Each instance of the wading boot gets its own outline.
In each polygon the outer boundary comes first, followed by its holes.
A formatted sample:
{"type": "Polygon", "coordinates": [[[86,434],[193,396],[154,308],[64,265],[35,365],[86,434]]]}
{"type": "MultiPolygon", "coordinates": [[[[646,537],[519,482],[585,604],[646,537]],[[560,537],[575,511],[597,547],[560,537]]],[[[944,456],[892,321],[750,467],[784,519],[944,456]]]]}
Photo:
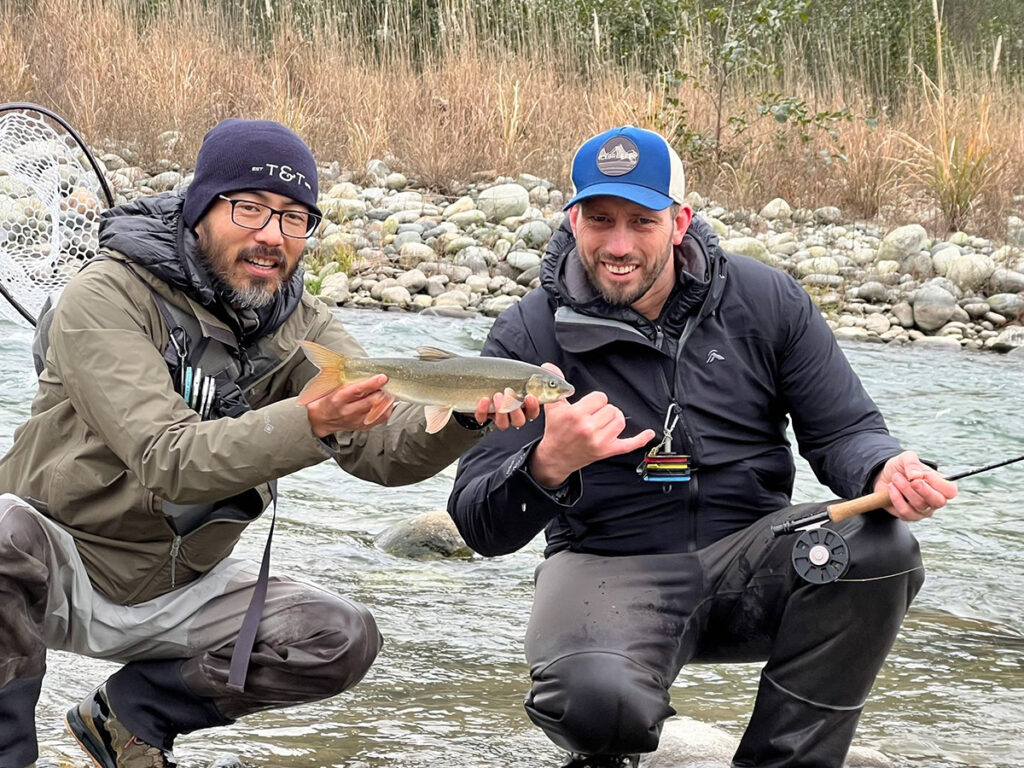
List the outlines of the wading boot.
{"type": "Polygon", "coordinates": [[[177,764],[171,752],[143,742],[130,732],[110,708],[105,689],[105,685],[101,685],[80,704],[67,712],[66,719],[68,728],[80,745],[93,760],[98,768],[177,768],[177,764]]]}
{"type": "Polygon", "coordinates": [[[636,768],[639,764],[639,755],[585,755],[570,753],[567,760],[560,768],[636,768]]]}

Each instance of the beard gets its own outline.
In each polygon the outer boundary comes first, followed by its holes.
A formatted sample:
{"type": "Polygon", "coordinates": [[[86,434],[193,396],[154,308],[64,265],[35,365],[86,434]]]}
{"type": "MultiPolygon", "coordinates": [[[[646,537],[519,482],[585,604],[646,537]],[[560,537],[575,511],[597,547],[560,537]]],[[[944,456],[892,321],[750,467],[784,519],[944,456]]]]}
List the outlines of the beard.
{"type": "MultiPolygon", "coordinates": [[[[615,306],[631,306],[640,299],[650,290],[666,267],[669,259],[673,257],[673,245],[670,239],[660,257],[652,263],[644,263],[637,267],[642,273],[640,282],[634,286],[609,283],[601,265],[603,255],[600,251],[591,256],[579,252],[580,260],[592,285],[597,289],[606,302],[615,306]]],[[[610,257],[603,260],[613,263],[633,263],[628,256],[622,259],[610,257]]]]}
{"type": "Polygon", "coordinates": [[[236,270],[241,260],[254,258],[275,259],[283,266],[287,264],[287,257],[281,249],[262,246],[243,248],[234,257],[224,249],[213,244],[205,245],[200,240],[198,252],[208,270],[216,292],[231,306],[238,310],[256,310],[270,305],[298,268],[298,262],[278,277],[261,278],[246,274],[239,274],[236,270]]]}

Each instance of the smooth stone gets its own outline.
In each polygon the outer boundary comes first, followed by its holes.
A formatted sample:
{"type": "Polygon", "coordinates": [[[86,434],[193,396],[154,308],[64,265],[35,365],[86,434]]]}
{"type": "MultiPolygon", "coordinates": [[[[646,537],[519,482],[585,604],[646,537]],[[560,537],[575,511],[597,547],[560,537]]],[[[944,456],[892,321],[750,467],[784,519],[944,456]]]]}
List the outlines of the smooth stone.
{"type": "Polygon", "coordinates": [[[393,555],[412,558],[471,558],[473,553],[459,533],[450,516],[445,511],[430,511],[391,526],[376,537],[374,543],[380,549],[393,555]]]}
{"type": "Polygon", "coordinates": [[[942,276],[946,276],[951,263],[962,255],[961,249],[955,244],[946,243],[938,246],[936,250],[931,256],[932,263],[935,273],[942,276]]]}
{"type": "Polygon", "coordinates": [[[1024,327],[1020,326],[1013,326],[1005,329],[996,337],[988,339],[985,343],[985,347],[998,352],[1008,352],[1014,349],[1024,347],[1024,327]]]}
{"type": "Polygon", "coordinates": [[[505,261],[520,272],[524,272],[539,266],[542,260],[539,254],[527,251],[512,251],[506,257],[505,261]]]}
{"type": "Polygon", "coordinates": [[[442,210],[442,218],[447,220],[453,216],[466,211],[473,210],[476,206],[475,201],[469,196],[462,196],[442,210]]]}
{"type": "Polygon", "coordinates": [[[499,221],[524,214],[529,207],[529,191],[517,184],[501,184],[481,191],[477,199],[477,207],[485,213],[487,219],[493,221],[499,221]]]}
{"type": "Polygon", "coordinates": [[[434,297],[434,307],[440,307],[445,306],[465,309],[469,304],[469,296],[464,292],[457,290],[448,290],[434,297]]]}
{"type": "Polygon", "coordinates": [[[413,269],[399,275],[397,279],[399,285],[407,290],[410,294],[414,294],[423,290],[427,285],[427,278],[421,270],[417,269],[413,269]]]}
{"type": "Polygon", "coordinates": [[[790,218],[792,214],[792,209],[788,202],[781,198],[774,198],[761,209],[760,216],[765,219],[770,221],[790,218]]]}
{"type": "Polygon", "coordinates": [[[925,248],[928,241],[928,236],[923,226],[919,224],[910,224],[905,226],[898,227],[887,234],[883,239],[876,256],[876,261],[883,260],[893,260],[900,261],[907,256],[925,248]]]}
{"type": "Polygon", "coordinates": [[[388,189],[399,191],[403,190],[407,185],[407,179],[402,173],[394,172],[387,175],[384,181],[384,186],[388,189]]]}
{"type": "Polygon", "coordinates": [[[1024,298],[1017,294],[1008,293],[989,295],[988,302],[992,311],[1006,318],[1012,318],[1018,315],[1024,308],[1024,298]]]}
{"type": "Polygon", "coordinates": [[[402,307],[407,307],[411,302],[412,298],[409,290],[405,287],[399,284],[385,287],[381,291],[380,299],[381,303],[387,306],[392,305],[402,307]]]}
{"type": "Polygon", "coordinates": [[[942,349],[947,348],[953,350],[959,350],[961,346],[960,338],[952,336],[943,336],[937,335],[935,336],[922,336],[914,340],[914,344],[919,344],[927,346],[931,346],[942,349]]]}
{"type": "Polygon", "coordinates": [[[1005,293],[1015,293],[1024,292],[1024,273],[1015,270],[1003,269],[995,269],[992,274],[989,281],[989,286],[990,292],[994,294],[1005,293]]]}
{"type": "Polygon", "coordinates": [[[883,285],[876,281],[869,281],[864,283],[856,289],[856,296],[867,301],[875,303],[881,303],[887,300],[888,294],[888,289],[883,285]]]}
{"type": "Polygon", "coordinates": [[[774,264],[772,255],[761,241],[752,237],[741,237],[722,240],[720,245],[723,250],[727,252],[749,257],[770,265],[774,264]]]}
{"type": "Polygon", "coordinates": [[[990,257],[979,254],[962,254],[953,258],[948,265],[945,276],[965,290],[974,290],[982,286],[994,273],[996,266],[990,257]]]}
{"type": "Polygon", "coordinates": [[[914,298],[913,313],[915,324],[924,331],[934,331],[939,329],[951,319],[956,303],[955,297],[945,289],[935,285],[929,285],[919,290],[914,298]]]}
{"type": "Polygon", "coordinates": [[[519,297],[511,295],[501,295],[486,300],[481,307],[483,314],[489,317],[496,317],[506,310],[520,301],[519,297]]]}

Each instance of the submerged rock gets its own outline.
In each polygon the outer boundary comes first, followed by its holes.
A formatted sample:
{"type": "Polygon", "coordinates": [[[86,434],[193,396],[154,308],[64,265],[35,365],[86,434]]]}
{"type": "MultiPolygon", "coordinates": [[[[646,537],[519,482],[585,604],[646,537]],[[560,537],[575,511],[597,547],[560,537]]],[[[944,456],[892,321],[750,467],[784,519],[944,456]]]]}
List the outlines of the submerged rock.
{"type": "Polygon", "coordinates": [[[414,558],[468,558],[474,554],[462,538],[449,515],[442,511],[432,511],[417,516],[388,528],[376,538],[375,543],[378,548],[393,555],[414,558]]]}

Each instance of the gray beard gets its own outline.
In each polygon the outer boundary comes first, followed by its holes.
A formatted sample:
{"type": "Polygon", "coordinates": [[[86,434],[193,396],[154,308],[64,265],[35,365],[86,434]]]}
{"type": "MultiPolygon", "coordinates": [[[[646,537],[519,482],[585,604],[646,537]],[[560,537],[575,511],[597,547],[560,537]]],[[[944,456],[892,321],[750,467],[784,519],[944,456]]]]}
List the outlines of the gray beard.
{"type": "Polygon", "coordinates": [[[220,286],[220,291],[225,300],[234,308],[240,310],[250,309],[255,310],[269,305],[274,301],[276,294],[268,291],[262,287],[250,286],[244,289],[233,289],[218,279],[220,286]]]}

